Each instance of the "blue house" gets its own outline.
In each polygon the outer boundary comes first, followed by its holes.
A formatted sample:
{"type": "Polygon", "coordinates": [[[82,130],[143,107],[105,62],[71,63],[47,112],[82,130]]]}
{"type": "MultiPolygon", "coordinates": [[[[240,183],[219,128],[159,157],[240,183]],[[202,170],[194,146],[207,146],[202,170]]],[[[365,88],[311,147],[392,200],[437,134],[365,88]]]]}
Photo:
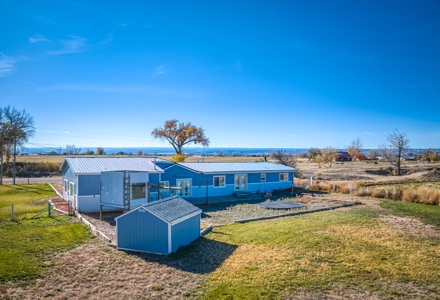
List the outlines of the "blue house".
{"type": "Polygon", "coordinates": [[[200,235],[200,220],[202,210],[179,197],[171,197],[142,205],[116,218],[116,244],[118,249],[125,250],[163,254],[169,254],[178,250],[179,246],[185,246],[197,239],[200,235]]]}
{"type": "Polygon", "coordinates": [[[135,157],[67,157],[61,167],[63,175],[63,198],[71,202],[76,210],[82,212],[99,211],[101,207],[105,210],[111,210],[117,208],[131,209],[149,202],[159,200],[158,190],[153,188],[148,189],[149,184],[157,184],[161,183],[165,186],[180,187],[173,195],[169,190],[161,190],[161,198],[170,197],[175,195],[194,203],[199,203],[202,198],[266,192],[285,189],[293,186],[295,168],[268,162],[220,163],[177,163],[157,158],[135,157]],[[125,205],[126,198],[122,195],[129,195],[129,206],[125,205]],[[125,176],[131,176],[128,185],[125,176]]]}
{"type": "MultiPolygon", "coordinates": [[[[150,183],[158,183],[160,180],[160,175],[164,171],[156,165],[156,161],[165,161],[161,159],[137,157],[67,157],[61,166],[63,177],[63,198],[67,201],[71,201],[74,208],[78,211],[82,212],[99,211],[101,203],[101,188],[102,174],[121,171],[126,172],[139,172],[132,176],[131,187],[131,194],[135,196],[139,204],[143,203],[148,201],[146,194],[146,186],[150,183]]],[[[150,196],[157,200],[157,191],[153,189],[150,196]]],[[[108,210],[114,209],[114,207],[108,206],[103,209],[108,210]]]]}
{"type": "Polygon", "coordinates": [[[221,163],[169,163],[168,167],[164,161],[160,165],[164,171],[160,176],[160,181],[172,186],[181,187],[181,190],[177,192],[179,196],[185,199],[211,197],[222,196],[226,196],[243,193],[258,193],[271,192],[275,190],[280,190],[292,187],[294,180],[294,173],[297,169],[286,166],[269,162],[221,163]]]}

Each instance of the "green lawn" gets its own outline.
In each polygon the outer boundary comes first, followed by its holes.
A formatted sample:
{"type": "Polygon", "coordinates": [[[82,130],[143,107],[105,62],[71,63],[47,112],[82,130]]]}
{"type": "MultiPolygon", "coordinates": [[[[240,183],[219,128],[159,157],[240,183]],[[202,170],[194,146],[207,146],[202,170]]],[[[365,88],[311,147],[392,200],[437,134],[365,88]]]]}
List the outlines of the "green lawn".
{"type": "MultiPolygon", "coordinates": [[[[440,293],[440,239],[431,237],[410,236],[392,229],[390,225],[379,220],[379,215],[386,212],[371,211],[361,207],[348,210],[317,213],[298,217],[281,219],[273,221],[230,225],[216,228],[205,238],[234,245],[238,247],[234,252],[222,265],[209,275],[206,292],[202,298],[209,299],[268,299],[288,298],[289,294],[300,291],[319,292],[333,289],[336,284],[348,290],[376,292],[382,297],[397,297],[408,294],[406,283],[410,283],[418,287],[426,287],[428,293],[435,287],[434,292],[440,293]]],[[[432,216],[428,210],[420,209],[420,216],[432,216]]],[[[401,203],[403,207],[412,208],[411,203],[401,203]]]]}
{"type": "MultiPolygon", "coordinates": [[[[27,279],[36,278],[43,267],[50,265],[50,256],[54,253],[71,248],[81,243],[90,238],[89,232],[86,226],[78,222],[77,219],[65,216],[53,218],[44,217],[33,220],[25,220],[17,222],[5,221],[0,223],[0,282],[4,282],[12,280],[27,279]]],[[[0,187],[0,216],[4,217],[4,214],[11,214],[7,209],[11,203],[15,204],[17,210],[22,213],[35,213],[47,207],[47,200],[40,200],[54,195],[53,190],[47,185],[9,185],[0,187]]]]}
{"type": "Polygon", "coordinates": [[[41,201],[41,199],[51,197],[56,195],[50,186],[46,184],[14,185],[8,185],[0,185],[0,220],[11,219],[11,205],[14,204],[14,210],[17,216],[25,214],[30,215],[29,217],[47,207],[47,201],[41,201]]]}
{"type": "Polygon", "coordinates": [[[424,223],[431,224],[435,226],[440,227],[440,206],[434,205],[427,205],[415,203],[411,203],[396,201],[387,200],[382,202],[381,205],[384,208],[392,209],[395,214],[405,216],[412,216],[420,218],[424,223]]]}

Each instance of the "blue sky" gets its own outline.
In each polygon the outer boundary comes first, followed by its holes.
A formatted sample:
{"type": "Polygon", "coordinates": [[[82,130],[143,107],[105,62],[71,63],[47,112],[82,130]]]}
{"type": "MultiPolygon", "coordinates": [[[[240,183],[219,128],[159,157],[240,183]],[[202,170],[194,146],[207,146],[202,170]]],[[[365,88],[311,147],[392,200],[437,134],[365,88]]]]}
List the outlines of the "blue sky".
{"type": "Polygon", "coordinates": [[[213,147],[254,147],[299,148],[335,146],[342,149],[359,136],[367,149],[386,143],[385,134],[395,129],[407,134],[413,148],[440,147],[440,2],[432,0],[414,1],[107,1],[61,1],[0,1],[0,106],[10,105],[27,111],[34,117],[37,130],[28,147],[40,145],[58,147],[73,144],[83,147],[154,147],[168,145],[151,139],[151,131],[168,119],[174,118],[203,127],[213,147]]]}

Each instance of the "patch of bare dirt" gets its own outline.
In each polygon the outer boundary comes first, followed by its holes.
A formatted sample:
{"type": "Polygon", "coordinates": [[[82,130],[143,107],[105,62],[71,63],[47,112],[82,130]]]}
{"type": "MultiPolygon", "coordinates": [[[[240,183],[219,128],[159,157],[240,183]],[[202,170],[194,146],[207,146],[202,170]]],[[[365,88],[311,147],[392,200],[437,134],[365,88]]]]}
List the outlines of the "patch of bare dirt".
{"type": "Polygon", "coordinates": [[[378,218],[382,221],[387,223],[391,225],[393,230],[404,232],[413,236],[436,237],[440,237],[440,231],[437,230],[435,226],[422,223],[420,220],[414,218],[404,217],[400,217],[392,215],[382,215],[378,218]]]}
{"type": "Polygon", "coordinates": [[[11,282],[4,284],[0,284],[0,299],[153,299],[193,299],[200,295],[205,276],[214,270],[228,257],[235,251],[236,246],[200,238],[196,242],[197,246],[191,249],[191,253],[183,256],[166,256],[119,251],[102,243],[96,239],[67,252],[56,255],[45,262],[50,267],[37,279],[34,285],[24,285],[11,282]]]}
{"type": "Polygon", "coordinates": [[[59,193],[62,195],[63,195],[63,187],[62,183],[58,182],[54,183],[51,183],[52,185],[58,192],[59,193]]]}

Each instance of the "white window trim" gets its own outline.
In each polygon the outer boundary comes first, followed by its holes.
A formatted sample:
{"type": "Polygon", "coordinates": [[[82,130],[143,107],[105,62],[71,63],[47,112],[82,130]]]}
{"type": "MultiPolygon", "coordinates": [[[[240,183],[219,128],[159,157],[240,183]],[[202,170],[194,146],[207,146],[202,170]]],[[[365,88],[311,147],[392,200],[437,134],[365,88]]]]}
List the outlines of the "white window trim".
{"type": "MultiPolygon", "coordinates": [[[[177,195],[180,197],[192,197],[192,190],[193,186],[192,182],[192,178],[178,178],[180,179],[176,179],[176,186],[178,185],[177,182],[178,181],[182,181],[189,180],[190,182],[190,190],[189,188],[190,195],[185,196],[181,195],[183,196],[177,195]]],[[[176,191],[179,193],[179,190],[176,191]]]]}
{"type": "Polygon", "coordinates": [[[289,176],[288,173],[279,173],[279,181],[288,181],[289,180],[289,176]],[[284,175],[288,178],[286,179],[281,179],[281,176],[284,175]]]}
{"type": "Polygon", "coordinates": [[[213,188],[224,188],[226,185],[226,176],[224,175],[216,175],[218,176],[213,176],[213,188]],[[215,178],[218,177],[223,177],[223,185],[215,186],[215,178]]]}
{"type": "Polygon", "coordinates": [[[260,181],[265,182],[266,181],[266,177],[267,177],[266,173],[261,173],[260,176],[260,181]],[[262,178],[263,174],[264,176],[264,181],[262,178]]]}
{"type": "Polygon", "coordinates": [[[75,190],[76,186],[75,188],[75,182],[69,182],[69,194],[72,198],[73,197],[76,195],[75,190]],[[71,188],[73,185],[73,189],[71,188]]]}
{"type": "Polygon", "coordinates": [[[64,184],[63,188],[64,192],[68,194],[69,192],[69,181],[66,179],[64,179],[64,184]]]}
{"type": "Polygon", "coordinates": [[[247,191],[249,187],[248,174],[234,174],[234,185],[233,183],[234,188],[234,192],[247,191]],[[245,181],[246,179],[246,187],[245,189],[241,189],[241,188],[237,190],[236,187],[236,176],[244,176],[246,177],[245,181]]]}

